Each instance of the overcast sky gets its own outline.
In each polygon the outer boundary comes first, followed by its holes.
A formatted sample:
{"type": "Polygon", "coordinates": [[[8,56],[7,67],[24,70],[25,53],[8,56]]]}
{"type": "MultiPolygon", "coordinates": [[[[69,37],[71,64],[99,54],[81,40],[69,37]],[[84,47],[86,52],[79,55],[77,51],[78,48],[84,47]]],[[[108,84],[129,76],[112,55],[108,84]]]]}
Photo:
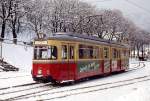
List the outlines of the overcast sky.
{"type": "Polygon", "coordinates": [[[144,29],[148,30],[150,33],[150,0],[83,0],[81,1],[89,2],[91,4],[96,5],[96,7],[102,9],[100,8],[114,9],[118,9],[122,11],[125,16],[126,16],[133,21],[134,21],[134,23],[144,29]]]}

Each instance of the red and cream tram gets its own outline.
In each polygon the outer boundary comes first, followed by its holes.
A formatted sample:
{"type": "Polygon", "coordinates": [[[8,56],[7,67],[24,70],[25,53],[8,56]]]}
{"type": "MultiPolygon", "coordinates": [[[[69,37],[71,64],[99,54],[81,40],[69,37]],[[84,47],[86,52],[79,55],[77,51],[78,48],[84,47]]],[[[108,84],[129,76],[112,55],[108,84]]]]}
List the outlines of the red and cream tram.
{"type": "Polygon", "coordinates": [[[129,64],[129,49],[127,45],[122,44],[99,39],[99,38],[95,37],[87,36],[79,34],[67,33],[55,33],[50,37],[46,39],[38,39],[34,41],[34,56],[33,61],[32,76],[35,81],[41,80],[54,82],[61,83],[74,81],[93,76],[98,75],[111,74],[109,73],[116,72],[124,71],[128,68],[129,64]]]}

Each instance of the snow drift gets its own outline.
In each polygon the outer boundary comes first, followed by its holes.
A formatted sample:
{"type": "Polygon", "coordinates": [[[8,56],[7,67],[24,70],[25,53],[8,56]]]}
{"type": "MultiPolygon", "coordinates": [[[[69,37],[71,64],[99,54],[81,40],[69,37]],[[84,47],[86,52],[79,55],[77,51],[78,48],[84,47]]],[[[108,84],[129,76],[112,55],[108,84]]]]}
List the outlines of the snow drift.
{"type": "Polygon", "coordinates": [[[22,71],[31,71],[32,65],[33,49],[33,47],[25,46],[21,45],[17,45],[13,44],[2,43],[2,55],[3,59],[12,65],[15,65],[13,66],[17,67],[22,71]]]}

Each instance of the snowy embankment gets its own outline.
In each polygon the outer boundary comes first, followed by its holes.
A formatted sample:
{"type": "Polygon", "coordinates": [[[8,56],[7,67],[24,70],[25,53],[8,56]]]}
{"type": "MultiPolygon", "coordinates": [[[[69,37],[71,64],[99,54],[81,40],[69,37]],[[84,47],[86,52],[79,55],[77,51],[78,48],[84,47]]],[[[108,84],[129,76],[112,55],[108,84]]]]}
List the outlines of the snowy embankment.
{"type": "Polygon", "coordinates": [[[32,63],[33,52],[33,48],[28,46],[24,46],[12,44],[8,44],[4,43],[2,45],[2,56],[4,59],[6,61],[12,65],[13,65],[19,68],[20,71],[29,71],[27,72],[31,71],[32,63]]]}
{"type": "Polygon", "coordinates": [[[1,81],[0,88],[6,87],[10,87],[12,86],[24,84],[33,82],[31,75],[32,62],[33,52],[33,48],[28,46],[19,45],[4,43],[2,45],[2,56],[4,60],[5,61],[18,68],[19,68],[19,71],[17,72],[0,72],[0,79],[1,81]]]}

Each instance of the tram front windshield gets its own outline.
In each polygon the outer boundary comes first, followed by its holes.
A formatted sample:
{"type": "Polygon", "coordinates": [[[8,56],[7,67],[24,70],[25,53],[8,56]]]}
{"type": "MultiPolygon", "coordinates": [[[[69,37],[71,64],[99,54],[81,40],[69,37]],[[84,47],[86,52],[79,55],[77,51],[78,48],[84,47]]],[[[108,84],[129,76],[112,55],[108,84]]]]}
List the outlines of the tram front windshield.
{"type": "Polygon", "coordinates": [[[34,49],[34,59],[37,60],[56,60],[57,58],[57,47],[55,46],[35,46],[34,49]]]}

